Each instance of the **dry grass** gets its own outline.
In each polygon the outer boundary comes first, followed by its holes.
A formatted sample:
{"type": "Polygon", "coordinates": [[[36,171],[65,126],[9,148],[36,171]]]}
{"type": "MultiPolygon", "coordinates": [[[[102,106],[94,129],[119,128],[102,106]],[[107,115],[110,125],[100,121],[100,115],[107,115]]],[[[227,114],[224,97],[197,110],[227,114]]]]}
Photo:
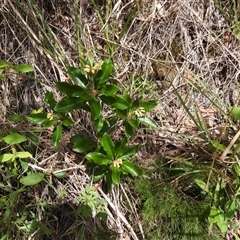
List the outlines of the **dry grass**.
{"type": "MultiPolygon", "coordinates": [[[[160,126],[159,132],[149,132],[151,134],[139,133],[141,140],[150,142],[156,147],[156,152],[147,152],[148,148],[143,146],[141,155],[147,156],[170,150],[162,147],[168,144],[178,147],[184,147],[186,142],[196,144],[203,134],[186,112],[186,108],[196,117],[194,110],[198,110],[210,134],[218,137],[224,121],[223,113],[232,105],[239,102],[238,96],[240,45],[231,25],[216,8],[213,1],[162,0],[154,1],[150,0],[134,1],[107,1],[109,8],[105,7],[105,1],[96,1],[100,14],[107,16],[106,22],[102,25],[90,1],[57,0],[39,1],[19,1],[3,0],[1,7],[0,20],[1,24],[0,59],[16,63],[28,63],[36,69],[32,76],[39,81],[28,79],[20,79],[10,76],[1,82],[0,95],[0,128],[9,130],[14,127],[23,132],[28,129],[28,125],[8,125],[6,118],[13,113],[25,114],[43,105],[44,93],[48,90],[55,92],[55,81],[65,81],[67,77],[66,72],[66,66],[71,65],[78,66],[81,52],[92,51],[96,59],[106,59],[110,54],[116,64],[115,73],[116,81],[133,95],[138,94],[139,90],[150,98],[157,97],[159,105],[152,114],[160,126]],[[136,13],[121,37],[121,31],[129,15],[136,6],[136,13]],[[203,88],[200,81],[193,77],[190,70],[196,74],[208,87],[209,91],[203,88]],[[131,76],[136,77],[143,74],[139,84],[131,76]],[[153,86],[154,91],[144,91],[148,85],[153,86]],[[156,145],[156,141],[161,141],[161,145],[156,145]],[[76,25],[79,33],[77,37],[76,25]],[[177,96],[181,96],[182,103],[177,96]]],[[[50,220],[43,211],[39,210],[39,220],[49,224],[57,234],[50,239],[61,239],[64,234],[63,229],[71,230],[72,224],[85,227],[85,239],[92,239],[98,224],[80,217],[74,220],[67,216],[64,210],[65,206],[72,207],[77,205],[77,199],[84,186],[91,181],[83,160],[80,156],[72,152],[68,146],[67,141],[73,132],[69,132],[58,150],[52,148],[49,135],[45,135],[41,144],[36,148],[36,162],[32,163],[32,168],[53,169],[67,169],[73,171],[69,179],[62,181],[54,179],[52,183],[57,189],[58,194],[62,190],[67,191],[66,197],[56,197],[56,193],[48,186],[35,188],[34,193],[37,200],[45,201],[59,207],[53,215],[58,216],[58,220],[50,220]],[[66,221],[70,221],[69,226],[61,227],[66,221]]],[[[108,226],[118,233],[118,239],[145,239],[141,223],[134,224],[139,218],[134,202],[127,185],[122,185],[108,196],[100,188],[99,197],[107,199],[109,206],[109,215],[108,226]],[[126,220],[128,215],[132,215],[132,220],[126,220]],[[123,196],[126,207],[120,200],[123,196]]],[[[88,118],[76,113],[73,118],[78,119],[85,128],[88,124],[88,118]]],[[[226,9],[226,15],[231,16],[232,12],[227,12],[230,8],[226,9]]],[[[221,1],[224,7],[226,1],[221,1]]]]}

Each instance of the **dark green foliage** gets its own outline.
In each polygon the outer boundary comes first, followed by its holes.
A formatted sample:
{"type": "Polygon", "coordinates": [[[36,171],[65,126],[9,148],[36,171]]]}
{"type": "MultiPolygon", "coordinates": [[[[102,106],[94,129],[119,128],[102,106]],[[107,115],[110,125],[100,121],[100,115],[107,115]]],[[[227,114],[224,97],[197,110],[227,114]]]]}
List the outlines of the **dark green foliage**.
{"type": "Polygon", "coordinates": [[[208,208],[205,202],[201,202],[182,196],[172,185],[161,182],[159,179],[142,179],[144,178],[136,180],[136,188],[142,202],[142,215],[144,227],[147,235],[147,239],[152,240],[167,239],[171,240],[186,239],[186,240],[193,239],[199,240],[208,239],[208,224],[205,215],[208,210],[208,208]]]}
{"type": "Polygon", "coordinates": [[[164,170],[160,163],[160,165],[149,168],[145,176],[135,180],[135,188],[140,200],[140,211],[146,235],[146,239],[151,240],[194,240],[219,239],[208,235],[208,217],[210,210],[209,199],[202,197],[203,198],[193,196],[193,190],[184,191],[179,186],[175,186],[172,180],[173,174],[164,170]],[[157,173],[159,176],[155,177],[157,173]]]}

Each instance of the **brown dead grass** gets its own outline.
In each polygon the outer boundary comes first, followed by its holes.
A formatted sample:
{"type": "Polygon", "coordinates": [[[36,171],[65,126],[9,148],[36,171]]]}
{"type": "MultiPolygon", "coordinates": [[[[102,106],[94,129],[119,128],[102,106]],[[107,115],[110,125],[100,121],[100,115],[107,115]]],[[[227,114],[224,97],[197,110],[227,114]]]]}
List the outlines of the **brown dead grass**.
{"type": "MultiPolygon", "coordinates": [[[[194,88],[189,82],[196,84],[196,80],[186,69],[191,69],[222,101],[219,105],[224,112],[228,106],[238,103],[239,62],[240,56],[239,43],[230,24],[215,7],[213,1],[191,1],[183,0],[159,1],[144,0],[137,5],[138,10],[112,55],[116,65],[115,74],[116,81],[133,95],[137,94],[134,81],[130,81],[130,74],[136,77],[143,74],[142,82],[148,85],[155,85],[154,91],[147,92],[148,98],[158,97],[159,105],[151,115],[157,120],[160,127],[160,132],[140,133],[142,141],[149,141],[156,146],[155,154],[162,150],[161,146],[170,143],[177,147],[185,144],[200,134],[192,122],[175,93],[174,88],[178,91],[190,111],[194,112],[194,104],[206,114],[204,120],[213,134],[220,134],[215,130],[220,128],[223,122],[220,118],[221,114],[215,108],[210,100],[217,101],[211,94],[206,93],[209,99],[194,88]],[[164,88],[164,82],[166,78],[173,83],[164,88]],[[158,63],[159,69],[154,68],[154,62],[158,63]],[[184,134],[179,137],[175,132],[184,134]],[[156,141],[161,142],[160,146],[156,145],[156,141]]],[[[14,63],[28,63],[36,69],[32,76],[40,82],[10,76],[1,82],[0,95],[0,128],[16,128],[23,132],[28,126],[15,125],[9,126],[6,122],[7,117],[14,113],[25,114],[42,106],[45,92],[50,89],[57,95],[54,88],[56,81],[66,81],[66,65],[79,66],[77,47],[76,26],[76,10],[82,26],[80,37],[83,53],[87,50],[92,51],[96,59],[104,59],[108,57],[107,44],[116,42],[126,19],[135,6],[135,1],[109,1],[108,19],[105,26],[101,26],[92,5],[89,1],[80,1],[79,10],[75,8],[76,2],[72,0],[63,0],[34,1],[44,20],[40,19],[28,1],[19,1],[4,0],[1,7],[0,19],[1,25],[0,60],[10,61],[14,63]],[[109,39],[105,39],[104,32],[104,27],[109,28],[109,39]],[[43,34],[47,34],[48,42],[43,42],[43,34]],[[19,2],[29,11],[25,13],[19,2]],[[52,30],[52,36],[49,32],[48,27],[52,30]]],[[[79,193],[90,180],[89,174],[85,169],[83,159],[71,151],[64,139],[58,150],[51,148],[50,136],[45,136],[36,153],[36,162],[32,163],[32,169],[39,167],[44,171],[48,169],[71,169],[72,173],[69,179],[64,181],[52,180],[59,191],[66,190],[67,194],[64,199],[58,198],[54,192],[47,186],[35,193],[37,198],[58,206],[65,203],[69,206],[76,205],[79,193]]],[[[109,202],[109,218],[108,225],[119,234],[119,239],[145,239],[140,221],[132,229],[132,225],[139,218],[127,186],[120,186],[108,197],[100,190],[99,197],[106,198],[109,202]],[[119,194],[125,196],[128,201],[129,210],[121,203],[119,194]],[[134,219],[129,223],[125,216],[131,214],[134,219]]],[[[80,217],[73,223],[85,226],[86,239],[92,239],[96,226],[92,219],[88,221],[80,217]]],[[[102,1],[97,1],[101,14],[107,10],[102,1]]],[[[59,231],[62,222],[55,228],[56,239],[62,236],[59,231]]],[[[88,119],[84,118],[80,120],[83,127],[88,124],[88,119]]],[[[143,146],[142,155],[154,154],[147,152],[148,148],[143,146]]],[[[43,223],[49,221],[42,212],[43,223]]],[[[57,222],[52,220],[51,227],[57,222]]],[[[75,118],[81,118],[78,113],[75,118]]],[[[62,210],[59,206],[60,216],[62,210]]],[[[226,1],[222,1],[223,7],[226,1]]],[[[230,16],[232,12],[226,12],[230,16]]]]}

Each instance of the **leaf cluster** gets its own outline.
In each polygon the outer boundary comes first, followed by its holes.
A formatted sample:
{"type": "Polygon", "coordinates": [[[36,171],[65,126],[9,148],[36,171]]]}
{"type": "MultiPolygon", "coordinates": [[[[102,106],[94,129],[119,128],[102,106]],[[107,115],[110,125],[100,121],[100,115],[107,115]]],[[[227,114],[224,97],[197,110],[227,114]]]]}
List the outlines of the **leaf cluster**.
{"type": "MultiPolygon", "coordinates": [[[[63,96],[60,101],[56,101],[52,92],[47,92],[45,96],[45,102],[48,107],[47,109],[41,108],[33,111],[25,117],[28,121],[42,129],[53,128],[52,139],[52,145],[57,148],[61,140],[65,128],[73,127],[75,123],[70,116],[71,112],[80,109],[90,113],[92,123],[94,131],[94,139],[85,134],[80,133],[72,136],[70,140],[73,146],[73,151],[86,154],[85,158],[88,164],[88,167],[93,169],[93,180],[98,181],[103,178],[106,182],[109,190],[119,183],[121,176],[125,175],[138,176],[142,174],[142,170],[131,161],[138,151],[139,146],[129,146],[129,140],[137,129],[143,125],[153,128],[158,128],[154,121],[146,116],[146,113],[155,107],[157,103],[153,100],[149,101],[143,101],[140,99],[132,99],[128,93],[123,91],[119,86],[111,83],[114,66],[111,58],[95,64],[92,54],[88,53],[87,58],[82,60],[81,68],[69,66],[67,71],[70,78],[68,82],[56,82],[56,88],[63,96]],[[117,143],[112,138],[113,131],[122,124],[126,136],[117,143]],[[111,109],[111,115],[107,117],[103,117],[104,109],[111,109]]],[[[15,162],[16,158],[27,158],[32,156],[27,152],[17,152],[13,146],[12,153],[6,153],[1,156],[1,161],[6,162],[10,161],[15,162]]],[[[44,180],[45,173],[33,173],[22,178],[21,183],[25,185],[33,185],[44,180]]],[[[32,71],[31,67],[25,64],[14,66],[7,62],[1,62],[0,68],[6,71],[11,68],[24,73],[32,71]]],[[[24,117],[16,114],[9,116],[9,121],[18,122],[23,121],[24,117]]],[[[6,137],[6,143],[15,144],[20,135],[9,135],[15,140],[9,142],[6,137]]],[[[59,174],[52,174],[57,178],[59,174]]]]}
{"type": "Polygon", "coordinates": [[[101,199],[99,199],[97,193],[94,189],[94,188],[89,185],[86,185],[85,190],[81,192],[81,193],[79,197],[80,206],[78,207],[77,212],[78,213],[84,216],[91,216],[91,215],[94,211],[96,214],[100,214],[105,212],[105,208],[107,204],[107,203],[105,200],[101,199]]]}
{"type": "MultiPolygon", "coordinates": [[[[226,166],[224,171],[219,171],[215,166],[216,175],[218,176],[214,184],[209,184],[209,182],[204,181],[198,178],[195,179],[195,181],[205,194],[209,196],[211,200],[211,204],[210,211],[208,217],[208,221],[210,224],[210,233],[215,224],[218,227],[223,235],[226,235],[229,227],[230,221],[233,231],[237,232],[238,228],[235,223],[235,214],[238,210],[240,206],[239,196],[240,186],[239,175],[240,177],[240,170],[238,157],[240,152],[240,144],[239,137],[235,137],[228,146],[224,143],[217,140],[211,140],[210,143],[215,152],[216,156],[222,161],[227,155],[228,162],[232,166],[226,166]]],[[[237,105],[233,107],[229,107],[229,113],[230,119],[235,120],[235,121],[240,120],[240,109],[237,105]]],[[[225,164],[224,162],[221,164],[225,164]]]]}
{"type": "MultiPolygon", "coordinates": [[[[43,108],[33,111],[25,117],[31,123],[40,125],[45,129],[54,126],[52,137],[52,143],[54,147],[58,147],[63,133],[64,128],[73,127],[75,123],[70,117],[69,113],[80,109],[90,113],[95,135],[95,139],[83,134],[77,134],[71,137],[71,142],[73,146],[73,151],[86,154],[86,158],[89,167],[94,169],[93,174],[94,181],[98,181],[103,178],[107,182],[108,189],[112,189],[115,185],[120,183],[120,179],[121,175],[126,175],[137,176],[142,174],[141,169],[131,162],[131,158],[135,156],[139,147],[135,146],[130,147],[128,143],[129,139],[142,124],[148,127],[158,128],[154,121],[146,116],[146,113],[155,107],[157,103],[153,100],[149,101],[141,101],[141,99],[132,99],[129,94],[123,91],[116,85],[111,83],[111,79],[113,71],[113,61],[110,59],[94,64],[92,55],[90,53],[87,58],[83,63],[83,68],[78,68],[69,66],[67,70],[68,74],[72,81],[66,82],[57,82],[56,85],[57,90],[62,93],[63,97],[60,101],[56,101],[52,92],[47,92],[45,96],[45,102],[49,108],[46,113],[43,108]],[[122,124],[126,137],[118,142],[114,142],[111,135],[119,124],[122,124]],[[107,118],[103,116],[103,109],[111,109],[112,114],[107,118]]],[[[14,120],[16,116],[11,117],[14,120]]]]}
{"type": "MultiPolygon", "coordinates": [[[[78,153],[84,154],[86,159],[88,168],[92,170],[92,178],[94,183],[103,180],[109,190],[113,189],[120,181],[122,177],[129,175],[133,177],[139,176],[143,173],[142,169],[132,162],[133,157],[138,153],[139,145],[131,145],[129,142],[135,131],[143,125],[149,127],[156,129],[157,125],[151,118],[147,117],[146,113],[155,107],[157,103],[153,100],[149,101],[143,101],[140,99],[132,99],[128,93],[123,91],[120,87],[111,82],[114,68],[111,58],[95,64],[92,55],[88,53],[88,57],[81,63],[82,68],[78,68],[70,66],[66,69],[69,76],[69,82],[56,82],[56,89],[62,94],[62,99],[58,102],[51,91],[47,92],[44,100],[47,107],[43,107],[34,110],[25,116],[14,114],[9,117],[10,121],[16,123],[26,120],[31,123],[34,127],[25,134],[21,134],[14,130],[11,134],[1,133],[0,139],[0,143],[7,147],[5,150],[0,152],[0,162],[4,165],[13,170],[10,177],[19,178],[18,183],[24,190],[31,186],[44,182],[54,189],[47,179],[49,174],[57,178],[64,178],[68,177],[68,173],[62,170],[47,172],[43,170],[42,172],[33,172],[29,170],[29,162],[35,158],[32,151],[24,151],[24,144],[28,141],[33,141],[37,146],[41,140],[41,132],[52,130],[52,146],[58,148],[65,129],[73,128],[76,123],[71,117],[71,113],[77,110],[81,110],[89,113],[94,131],[90,136],[83,133],[79,133],[71,137],[72,150],[78,153]],[[126,135],[118,141],[114,140],[114,133],[120,126],[126,135]],[[106,117],[105,109],[110,110],[110,115],[106,117]]],[[[106,203],[99,199],[96,192],[91,186],[86,186],[86,189],[80,195],[79,199],[80,205],[77,211],[80,214],[87,217],[96,212],[101,219],[105,218],[103,214],[106,203]]],[[[16,74],[24,74],[34,69],[25,64],[15,66],[7,62],[0,62],[0,75],[5,77],[13,68],[16,74]]]]}

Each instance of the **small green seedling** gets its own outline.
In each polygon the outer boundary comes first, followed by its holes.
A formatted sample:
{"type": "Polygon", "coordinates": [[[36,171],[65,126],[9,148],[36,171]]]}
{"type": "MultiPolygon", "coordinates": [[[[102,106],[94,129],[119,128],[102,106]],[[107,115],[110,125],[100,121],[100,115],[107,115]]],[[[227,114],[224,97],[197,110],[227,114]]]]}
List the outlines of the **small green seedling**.
{"type": "Polygon", "coordinates": [[[85,190],[80,193],[79,200],[80,205],[77,211],[80,214],[84,216],[90,216],[94,213],[96,214],[105,212],[105,208],[107,204],[108,203],[104,200],[99,198],[96,191],[95,192],[94,187],[89,186],[91,185],[86,185],[85,190]]]}
{"type": "Polygon", "coordinates": [[[17,151],[14,145],[19,144],[23,142],[27,141],[26,137],[18,133],[13,133],[9,135],[8,135],[3,138],[3,141],[7,144],[12,145],[11,151],[13,152],[9,153],[4,153],[0,155],[0,162],[14,163],[15,168],[16,167],[18,158],[19,159],[25,159],[33,156],[32,155],[32,154],[27,151],[17,151]]]}

